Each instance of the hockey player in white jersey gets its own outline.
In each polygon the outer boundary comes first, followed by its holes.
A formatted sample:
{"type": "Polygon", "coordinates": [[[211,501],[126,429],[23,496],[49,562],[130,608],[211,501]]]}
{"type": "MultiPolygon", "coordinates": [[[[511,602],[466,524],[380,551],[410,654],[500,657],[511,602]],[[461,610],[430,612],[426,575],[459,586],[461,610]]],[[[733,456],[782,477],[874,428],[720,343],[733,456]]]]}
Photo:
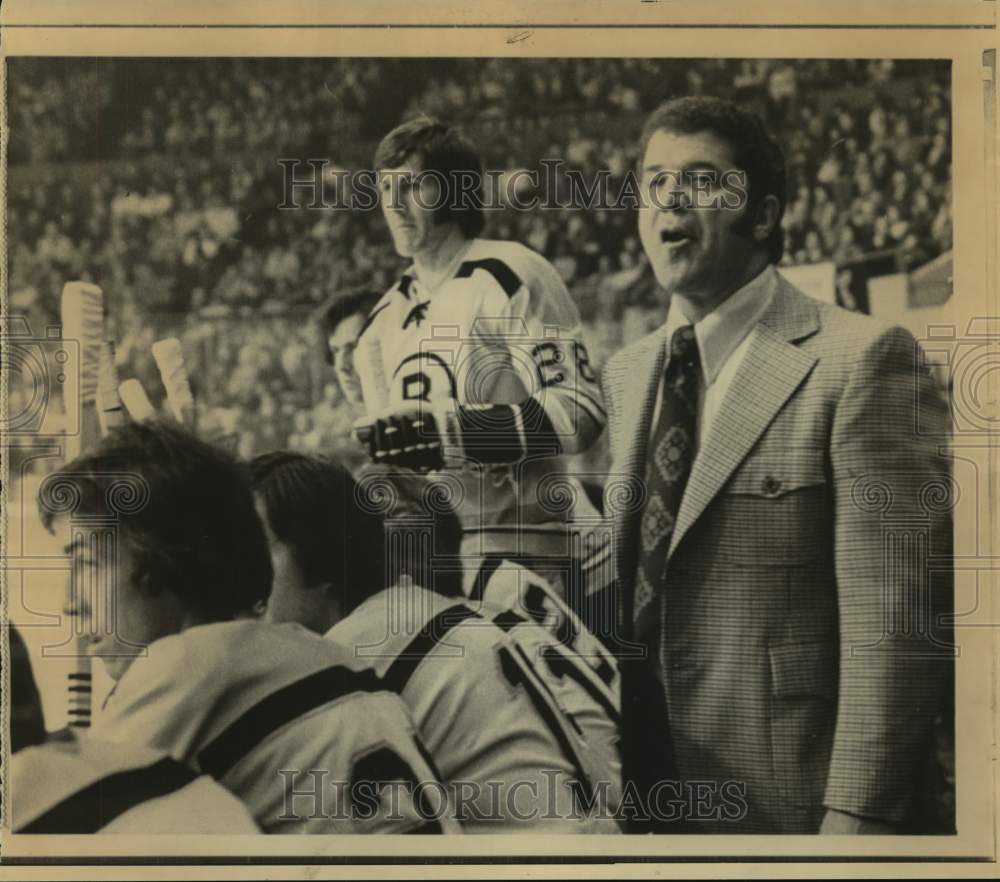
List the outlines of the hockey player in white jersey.
{"type": "Polygon", "coordinates": [[[470,603],[461,595],[461,571],[455,551],[460,537],[456,520],[449,535],[420,536],[412,547],[405,536],[397,549],[371,503],[384,487],[358,486],[344,468],[324,458],[280,452],[257,458],[252,465],[256,493],[271,545],[276,577],[267,615],[277,621],[298,620],[349,650],[407,702],[426,745],[450,789],[459,819],[467,832],[620,832],[613,815],[620,781],[618,765],[587,739],[587,731],[571,711],[590,709],[587,695],[556,661],[556,684],[548,663],[536,650],[555,642],[548,631],[525,620],[516,622],[501,609],[470,603]],[[452,565],[430,570],[430,542],[447,549],[452,565]],[[567,690],[575,696],[576,704],[564,701],[567,690]]]}
{"type": "Polygon", "coordinates": [[[16,628],[10,625],[10,746],[8,824],[15,834],[87,834],[94,833],[145,834],[254,834],[260,832],[246,807],[218,783],[161,753],[143,746],[114,743],[69,728],[50,734],[45,731],[40,700],[25,646],[16,628]]]}
{"type": "MultiPolygon", "coordinates": [[[[617,659],[587,627],[555,589],[547,581],[528,568],[499,556],[489,556],[483,561],[468,594],[469,606],[509,634],[535,664],[536,670],[584,736],[591,766],[599,769],[595,777],[607,786],[607,803],[617,805],[621,802],[620,715],[620,681],[617,659]]],[[[446,487],[429,486],[437,490],[436,499],[425,497],[421,506],[399,504],[387,524],[389,547],[415,546],[420,531],[432,533],[444,557],[410,560],[422,569],[412,574],[419,584],[433,584],[435,566],[456,552],[460,530],[455,518],[444,504],[446,487]]]]}
{"type": "Polygon", "coordinates": [[[354,662],[349,653],[294,624],[276,625],[249,617],[249,611],[269,596],[273,572],[266,538],[256,511],[247,473],[228,453],[199,441],[178,426],[150,422],[117,428],[90,454],[82,456],[43,481],[39,502],[44,521],[60,533],[68,526],[67,552],[74,558],[67,613],[77,617],[92,654],[101,657],[116,683],[94,734],[125,745],[146,745],[213,777],[245,803],[262,829],[271,833],[459,832],[438,780],[417,737],[405,704],[354,662]],[[106,530],[94,541],[93,524],[98,520],[106,530]]]}
{"type": "MultiPolygon", "coordinates": [[[[601,797],[602,803],[614,806],[621,804],[620,705],[618,694],[579,653],[575,645],[587,642],[583,632],[572,633],[565,628],[573,623],[570,618],[562,617],[563,627],[550,631],[536,617],[545,609],[534,605],[540,600],[539,593],[543,592],[563,603],[550,586],[541,587],[544,581],[518,565],[512,564],[522,572],[506,574],[505,578],[524,579],[531,596],[531,606],[499,605],[485,601],[478,608],[469,603],[479,614],[502,630],[532,664],[542,680],[583,738],[592,776],[605,790],[601,797]]],[[[606,661],[607,651],[601,647],[604,656],[599,661],[606,661]]],[[[616,676],[615,667],[605,671],[616,676]]]]}
{"type": "Polygon", "coordinates": [[[374,307],[359,335],[354,361],[367,411],[363,430],[373,462],[425,471],[447,469],[462,478],[463,555],[476,557],[495,552],[517,559],[570,556],[569,531],[574,519],[599,517],[578,486],[576,511],[551,496],[552,478],[565,472],[564,455],[586,451],[602,432],[606,420],[597,379],[582,338],[579,313],[556,269],[543,257],[520,243],[477,238],[485,226],[480,191],[483,169],[473,146],[457,131],[424,116],[401,125],[387,135],[376,150],[380,205],[398,253],[414,262],[374,307]]]}

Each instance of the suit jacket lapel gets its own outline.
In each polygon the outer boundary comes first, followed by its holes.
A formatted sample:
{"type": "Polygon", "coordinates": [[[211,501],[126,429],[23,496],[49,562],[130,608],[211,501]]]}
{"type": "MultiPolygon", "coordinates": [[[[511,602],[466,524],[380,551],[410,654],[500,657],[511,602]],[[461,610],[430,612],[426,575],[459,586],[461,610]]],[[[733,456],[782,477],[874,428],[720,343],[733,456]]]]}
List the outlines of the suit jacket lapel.
{"type": "MultiPolygon", "coordinates": [[[[619,451],[615,451],[613,470],[610,480],[629,482],[632,486],[623,492],[624,497],[632,498],[632,493],[636,488],[645,486],[645,455],[665,357],[662,335],[655,331],[637,343],[635,349],[621,366],[619,393],[622,403],[619,451]]],[[[628,559],[632,546],[624,540],[630,520],[642,509],[632,505],[615,506],[613,513],[613,524],[618,540],[615,544],[617,570],[620,582],[630,581],[634,568],[628,559]]]]}
{"type": "Polygon", "coordinates": [[[659,391],[659,382],[665,359],[665,352],[660,335],[656,334],[651,337],[648,342],[636,356],[625,379],[632,394],[627,396],[628,407],[623,410],[625,432],[631,432],[625,458],[625,472],[645,479],[645,457],[657,395],[659,391]]]}
{"type": "Polygon", "coordinates": [[[721,405],[709,436],[702,441],[689,478],[668,553],[668,557],[749,452],[785,403],[811,370],[817,359],[792,343],[814,333],[818,326],[818,312],[814,303],[793,289],[780,276],[771,304],[753,331],[746,354],[721,405]]]}

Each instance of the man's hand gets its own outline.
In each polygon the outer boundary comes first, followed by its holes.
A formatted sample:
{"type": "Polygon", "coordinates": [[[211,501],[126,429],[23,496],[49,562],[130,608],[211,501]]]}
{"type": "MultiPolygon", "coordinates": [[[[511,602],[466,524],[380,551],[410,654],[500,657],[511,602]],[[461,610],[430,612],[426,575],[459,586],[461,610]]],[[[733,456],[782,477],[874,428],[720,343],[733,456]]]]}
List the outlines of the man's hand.
{"type": "Polygon", "coordinates": [[[819,834],[846,835],[893,835],[899,832],[893,824],[883,821],[859,817],[833,809],[827,809],[819,830],[819,834]]]}
{"type": "Polygon", "coordinates": [[[446,424],[444,415],[427,406],[403,408],[398,407],[381,413],[373,418],[366,417],[356,422],[354,427],[355,435],[361,443],[366,445],[373,463],[391,465],[418,470],[435,470],[444,467],[443,435],[446,424]]]}

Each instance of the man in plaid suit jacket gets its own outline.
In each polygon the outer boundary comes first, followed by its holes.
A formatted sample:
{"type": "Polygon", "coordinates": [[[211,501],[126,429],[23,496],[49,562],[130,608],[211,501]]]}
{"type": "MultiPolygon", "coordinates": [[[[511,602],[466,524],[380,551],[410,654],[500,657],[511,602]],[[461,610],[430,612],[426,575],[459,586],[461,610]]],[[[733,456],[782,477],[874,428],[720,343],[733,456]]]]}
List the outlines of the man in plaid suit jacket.
{"type": "Polygon", "coordinates": [[[938,624],[941,610],[950,610],[951,480],[942,450],[949,435],[948,407],[906,330],[808,298],[773,268],[782,251],[780,220],[785,198],[784,158],[757,118],[726,101],[678,98],[653,113],[644,132],[640,163],[646,201],[638,220],[643,244],[661,286],[672,296],[665,326],[617,353],[606,365],[603,380],[613,463],[605,501],[614,530],[620,634],[629,637],[637,579],[649,544],[639,535],[644,507],[655,491],[647,476],[651,433],[657,425],[670,330],[693,323],[701,360],[697,447],[653,597],[660,606],[658,649],[647,658],[665,695],[666,720],[650,712],[638,722],[671,753],[680,781],[742,788],[746,812],[700,812],[701,829],[716,832],[899,832],[911,828],[920,767],[950,671],[951,649],[938,624]]]}

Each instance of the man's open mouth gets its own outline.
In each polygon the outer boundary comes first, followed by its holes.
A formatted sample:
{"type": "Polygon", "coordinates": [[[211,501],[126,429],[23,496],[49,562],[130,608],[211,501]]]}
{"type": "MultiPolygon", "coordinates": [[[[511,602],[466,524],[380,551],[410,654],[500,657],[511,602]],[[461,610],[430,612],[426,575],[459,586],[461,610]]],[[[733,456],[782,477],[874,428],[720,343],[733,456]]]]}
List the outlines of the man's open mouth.
{"type": "Polygon", "coordinates": [[[693,238],[690,234],[681,230],[665,230],[660,233],[661,242],[668,244],[674,244],[689,240],[693,238]]]}

